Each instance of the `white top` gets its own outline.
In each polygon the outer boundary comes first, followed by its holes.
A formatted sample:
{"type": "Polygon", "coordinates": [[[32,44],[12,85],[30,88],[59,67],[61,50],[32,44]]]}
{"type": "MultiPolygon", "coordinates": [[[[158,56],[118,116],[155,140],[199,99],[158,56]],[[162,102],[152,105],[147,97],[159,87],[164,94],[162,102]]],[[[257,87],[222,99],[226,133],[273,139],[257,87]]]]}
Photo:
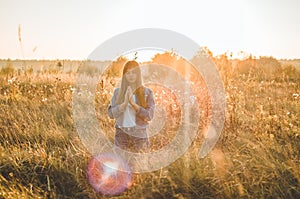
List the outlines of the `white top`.
{"type": "MultiPolygon", "coordinates": [[[[128,103],[128,104],[125,109],[124,114],[123,120],[122,127],[132,127],[136,126],[136,113],[133,107],[128,103]]],[[[133,99],[136,103],[136,98],[134,94],[133,97],[133,99]]]]}

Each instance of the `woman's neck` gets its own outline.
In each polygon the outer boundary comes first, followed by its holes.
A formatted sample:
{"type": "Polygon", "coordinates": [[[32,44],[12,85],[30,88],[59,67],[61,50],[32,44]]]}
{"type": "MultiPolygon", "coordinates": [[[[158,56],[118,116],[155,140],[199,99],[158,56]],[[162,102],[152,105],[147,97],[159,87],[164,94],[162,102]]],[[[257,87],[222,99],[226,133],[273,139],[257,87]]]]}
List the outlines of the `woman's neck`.
{"type": "Polygon", "coordinates": [[[135,86],[135,84],[134,83],[130,83],[129,85],[134,92],[135,86]]]}

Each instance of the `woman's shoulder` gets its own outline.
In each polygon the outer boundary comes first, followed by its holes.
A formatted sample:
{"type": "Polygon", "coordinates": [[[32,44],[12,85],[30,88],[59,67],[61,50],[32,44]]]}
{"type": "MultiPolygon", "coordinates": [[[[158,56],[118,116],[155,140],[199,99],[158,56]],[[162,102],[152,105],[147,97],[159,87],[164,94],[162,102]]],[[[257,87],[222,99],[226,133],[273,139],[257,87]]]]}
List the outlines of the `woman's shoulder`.
{"type": "Polygon", "coordinates": [[[148,95],[153,93],[151,89],[147,87],[144,87],[145,96],[146,95],[148,95]]]}
{"type": "Polygon", "coordinates": [[[118,93],[120,89],[121,88],[117,87],[114,89],[114,93],[118,93]]]}
{"type": "Polygon", "coordinates": [[[116,95],[114,96],[118,95],[118,94],[120,90],[120,88],[118,87],[114,89],[113,95],[116,95]]]}

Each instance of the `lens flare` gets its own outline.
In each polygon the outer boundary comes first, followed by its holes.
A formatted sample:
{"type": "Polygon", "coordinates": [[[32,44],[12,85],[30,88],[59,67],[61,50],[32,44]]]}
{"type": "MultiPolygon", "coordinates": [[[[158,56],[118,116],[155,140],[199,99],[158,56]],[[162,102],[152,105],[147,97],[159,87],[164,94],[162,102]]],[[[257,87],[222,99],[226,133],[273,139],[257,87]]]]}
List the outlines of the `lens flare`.
{"type": "Polygon", "coordinates": [[[118,156],[115,154],[109,153],[101,154],[96,156],[89,162],[87,175],[89,182],[94,189],[99,193],[109,196],[117,195],[125,191],[131,184],[132,175],[128,165],[118,156]]]}

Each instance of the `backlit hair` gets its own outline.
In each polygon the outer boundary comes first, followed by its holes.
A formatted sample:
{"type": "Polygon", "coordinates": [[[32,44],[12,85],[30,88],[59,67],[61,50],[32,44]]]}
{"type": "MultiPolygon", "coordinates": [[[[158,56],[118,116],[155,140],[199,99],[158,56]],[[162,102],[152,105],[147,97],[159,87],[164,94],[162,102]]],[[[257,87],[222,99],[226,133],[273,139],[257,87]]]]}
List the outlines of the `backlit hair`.
{"type": "Polygon", "coordinates": [[[146,101],[144,92],[144,88],[142,84],[141,70],[140,69],[139,65],[136,61],[132,60],[133,61],[127,61],[124,65],[122,76],[121,84],[116,101],[116,104],[120,104],[124,102],[125,94],[127,89],[129,85],[129,83],[126,78],[125,75],[129,70],[133,70],[133,71],[136,75],[136,81],[134,86],[133,91],[136,96],[137,100],[137,104],[145,108],[146,106],[146,101]]]}

